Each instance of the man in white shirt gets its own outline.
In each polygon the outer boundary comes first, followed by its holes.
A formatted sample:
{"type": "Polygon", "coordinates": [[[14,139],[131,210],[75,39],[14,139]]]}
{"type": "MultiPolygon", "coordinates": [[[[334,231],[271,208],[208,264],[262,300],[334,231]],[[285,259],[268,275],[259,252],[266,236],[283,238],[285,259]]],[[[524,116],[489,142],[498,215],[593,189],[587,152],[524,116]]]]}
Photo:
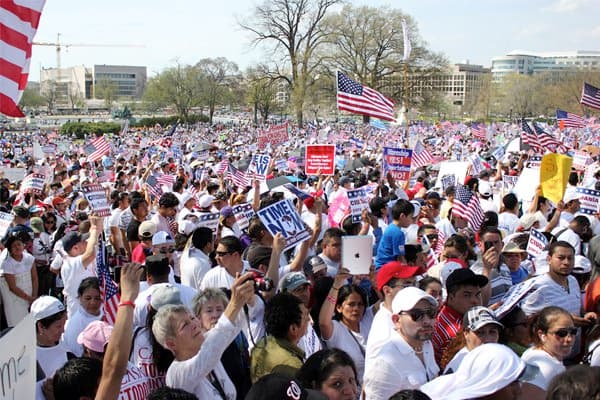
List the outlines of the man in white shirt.
{"type": "Polygon", "coordinates": [[[567,228],[562,227],[558,227],[553,230],[552,233],[555,237],[557,241],[565,241],[572,245],[575,250],[575,255],[582,255],[582,244],[589,241],[593,235],[590,221],[585,215],[577,215],[569,223],[567,228]]]}
{"type": "Polygon", "coordinates": [[[405,389],[416,389],[438,375],[439,368],[435,361],[433,347],[430,340],[433,332],[437,307],[437,301],[422,290],[414,287],[408,287],[398,292],[392,302],[392,320],[395,331],[375,355],[377,362],[367,364],[365,369],[364,388],[367,400],[386,400],[399,391],[405,389]],[[402,367],[397,367],[400,359],[402,367]]]}
{"type": "Polygon", "coordinates": [[[214,249],[213,234],[209,228],[203,227],[198,227],[192,234],[191,246],[187,250],[185,248],[180,260],[181,283],[196,289],[200,289],[201,282],[207,272],[211,269],[212,265],[209,255],[214,249]]]}
{"type": "Polygon", "coordinates": [[[503,212],[499,214],[498,219],[498,228],[503,231],[507,235],[511,234],[515,232],[519,224],[519,216],[518,218],[519,206],[518,199],[515,194],[511,193],[505,195],[502,200],[504,208],[503,212]]]}
{"type": "Polygon", "coordinates": [[[559,221],[559,226],[564,228],[567,227],[574,217],[576,213],[580,210],[580,199],[581,195],[573,188],[568,188],[565,192],[563,199],[564,205],[564,209],[561,213],[559,221]]]}
{"type": "Polygon", "coordinates": [[[327,274],[331,277],[335,276],[340,265],[341,257],[341,253],[342,231],[338,228],[330,228],[324,233],[321,248],[322,246],[322,252],[318,256],[324,261],[327,266],[327,274]]]}

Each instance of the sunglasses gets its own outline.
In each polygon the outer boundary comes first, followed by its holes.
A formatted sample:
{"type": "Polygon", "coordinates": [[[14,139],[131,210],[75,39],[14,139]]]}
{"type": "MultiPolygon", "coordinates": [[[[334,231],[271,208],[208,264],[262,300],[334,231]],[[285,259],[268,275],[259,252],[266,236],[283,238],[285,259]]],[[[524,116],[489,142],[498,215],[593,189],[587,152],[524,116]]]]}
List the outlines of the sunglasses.
{"type": "Polygon", "coordinates": [[[435,309],[411,309],[413,310],[399,312],[401,313],[398,314],[408,314],[410,317],[414,322],[418,322],[422,320],[426,315],[431,319],[435,319],[437,312],[435,309]]]}
{"type": "Polygon", "coordinates": [[[175,252],[175,248],[173,247],[169,247],[171,248],[163,248],[158,251],[162,254],[173,253],[175,252]]]}
{"type": "Polygon", "coordinates": [[[550,333],[560,338],[564,338],[568,336],[568,335],[572,336],[576,336],[577,332],[578,332],[578,328],[574,327],[570,328],[565,328],[559,329],[554,332],[550,333]]]}
{"type": "Polygon", "coordinates": [[[223,257],[227,255],[232,253],[231,251],[227,251],[223,252],[219,251],[216,251],[215,254],[218,257],[223,257]]]}
{"type": "Polygon", "coordinates": [[[429,234],[424,236],[428,237],[426,238],[431,241],[434,240],[438,239],[438,234],[429,234]]]}

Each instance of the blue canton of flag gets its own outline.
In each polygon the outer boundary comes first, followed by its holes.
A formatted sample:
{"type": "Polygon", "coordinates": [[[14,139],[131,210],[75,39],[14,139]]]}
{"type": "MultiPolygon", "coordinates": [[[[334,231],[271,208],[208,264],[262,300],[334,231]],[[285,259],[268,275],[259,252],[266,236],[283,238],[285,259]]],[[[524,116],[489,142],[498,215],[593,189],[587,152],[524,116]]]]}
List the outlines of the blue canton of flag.
{"type": "Polygon", "coordinates": [[[479,200],[475,194],[465,186],[460,184],[456,186],[455,198],[452,213],[468,221],[468,225],[475,231],[478,231],[484,219],[484,212],[481,207],[479,200]]]}

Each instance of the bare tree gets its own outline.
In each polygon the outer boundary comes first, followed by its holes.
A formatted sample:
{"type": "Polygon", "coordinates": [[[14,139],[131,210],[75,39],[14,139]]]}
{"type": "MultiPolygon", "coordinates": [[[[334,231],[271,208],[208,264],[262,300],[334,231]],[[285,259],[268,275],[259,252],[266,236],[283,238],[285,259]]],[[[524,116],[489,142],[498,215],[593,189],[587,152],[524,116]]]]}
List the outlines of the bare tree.
{"type": "Polygon", "coordinates": [[[216,104],[224,104],[227,100],[227,95],[232,87],[238,82],[239,74],[239,70],[237,65],[223,57],[209,58],[201,59],[195,66],[203,77],[203,97],[209,109],[209,122],[212,122],[216,104]]]}
{"type": "Polygon", "coordinates": [[[299,124],[303,125],[303,110],[307,88],[314,83],[313,77],[315,69],[319,66],[321,59],[317,57],[316,51],[326,40],[328,33],[323,26],[323,20],[331,7],[341,2],[341,0],[266,0],[254,9],[254,15],[246,21],[239,21],[240,26],[252,33],[254,37],[253,41],[254,45],[263,44],[270,46],[274,55],[281,54],[284,65],[276,69],[278,78],[286,80],[291,88],[293,107],[299,124]],[[288,68],[289,72],[281,71],[288,68]]]}
{"type": "Polygon", "coordinates": [[[248,81],[248,87],[246,93],[247,102],[253,107],[254,123],[258,125],[258,114],[260,113],[262,122],[266,122],[275,105],[277,90],[277,81],[273,79],[269,73],[268,68],[265,64],[261,64],[247,69],[246,73],[246,77],[248,81]]]}

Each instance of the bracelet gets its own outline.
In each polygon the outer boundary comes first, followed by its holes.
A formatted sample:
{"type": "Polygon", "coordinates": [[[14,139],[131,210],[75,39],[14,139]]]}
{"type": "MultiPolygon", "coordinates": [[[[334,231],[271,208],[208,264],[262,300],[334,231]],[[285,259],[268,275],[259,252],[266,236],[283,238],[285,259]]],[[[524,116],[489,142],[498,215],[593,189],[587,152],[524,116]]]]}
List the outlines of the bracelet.
{"type": "Polygon", "coordinates": [[[135,303],[131,301],[123,301],[119,303],[119,307],[124,306],[132,306],[130,307],[135,308],[135,303]]]}
{"type": "Polygon", "coordinates": [[[337,301],[338,300],[334,297],[330,295],[329,294],[326,298],[326,300],[335,305],[337,301]]]}

